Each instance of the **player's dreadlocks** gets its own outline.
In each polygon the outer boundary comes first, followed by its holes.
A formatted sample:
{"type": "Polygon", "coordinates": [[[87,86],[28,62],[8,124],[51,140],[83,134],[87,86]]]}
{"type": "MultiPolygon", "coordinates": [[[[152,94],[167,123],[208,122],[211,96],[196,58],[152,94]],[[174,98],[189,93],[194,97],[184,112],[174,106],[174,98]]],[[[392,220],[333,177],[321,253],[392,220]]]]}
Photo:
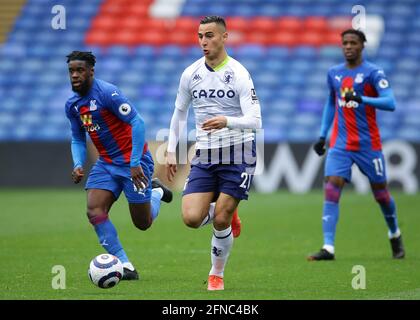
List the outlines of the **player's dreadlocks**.
{"type": "Polygon", "coordinates": [[[96,61],[96,57],[90,51],[88,52],[78,51],[74,51],[65,57],[67,57],[67,63],[71,62],[69,61],[77,60],[86,61],[87,64],[92,67],[95,65],[96,61]]]}
{"type": "Polygon", "coordinates": [[[200,24],[204,24],[213,23],[213,22],[222,26],[226,29],[226,23],[223,17],[219,16],[205,16],[200,22],[200,24]]]}
{"type": "Polygon", "coordinates": [[[344,37],[344,35],[349,34],[353,34],[357,35],[362,42],[363,43],[367,42],[366,36],[365,35],[362,31],[354,29],[347,29],[341,33],[341,37],[344,37]]]}

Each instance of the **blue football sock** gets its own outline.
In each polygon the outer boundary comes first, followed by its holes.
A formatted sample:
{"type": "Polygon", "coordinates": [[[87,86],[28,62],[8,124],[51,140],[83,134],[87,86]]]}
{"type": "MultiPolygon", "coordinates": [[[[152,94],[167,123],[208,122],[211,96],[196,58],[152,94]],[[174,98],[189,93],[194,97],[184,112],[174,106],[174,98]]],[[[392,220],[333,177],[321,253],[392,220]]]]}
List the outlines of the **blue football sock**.
{"type": "Polygon", "coordinates": [[[336,227],[338,221],[339,215],[339,204],[335,202],[324,201],[323,215],[322,219],[323,223],[324,244],[334,246],[335,239],[336,227]]]}
{"type": "Polygon", "coordinates": [[[391,233],[393,234],[397,231],[398,227],[396,212],[396,208],[395,203],[392,197],[391,196],[389,203],[380,203],[380,207],[383,214],[388,227],[391,233]]]}
{"type": "Polygon", "coordinates": [[[102,246],[108,253],[113,255],[119,258],[122,263],[128,262],[129,260],[118,238],[117,232],[114,226],[110,220],[106,218],[106,220],[98,224],[94,225],[95,230],[99,239],[99,241],[102,246]]]}
{"type": "Polygon", "coordinates": [[[395,203],[393,199],[390,195],[387,189],[382,189],[378,190],[374,190],[373,192],[375,199],[379,204],[384,217],[390,232],[393,234],[398,231],[398,225],[397,221],[396,208],[395,203]]]}
{"type": "Polygon", "coordinates": [[[161,203],[162,193],[161,193],[158,191],[153,189],[152,191],[151,200],[151,208],[152,220],[155,220],[157,217],[159,213],[161,203]]]}

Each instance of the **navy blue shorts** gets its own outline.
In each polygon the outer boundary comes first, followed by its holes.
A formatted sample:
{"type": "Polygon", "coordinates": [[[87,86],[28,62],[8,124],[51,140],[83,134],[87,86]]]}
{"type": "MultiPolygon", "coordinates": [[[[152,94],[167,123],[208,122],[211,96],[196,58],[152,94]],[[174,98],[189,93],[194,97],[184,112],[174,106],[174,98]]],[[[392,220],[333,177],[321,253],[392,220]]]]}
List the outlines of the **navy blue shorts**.
{"type": "Polygon", "coordinates": [[[150,201],[151,197],[151,182],[154,170],[154,163],[150,151],[148,151],[142,156],[141,164],[143,171],[149,182],[147,188],[139,191],[136,190],[131,179],[130,165],[117,165],[106,163],[100,160],[98,160],[90,171],[86,184],[85,189],[102,189],[110,191],[114,194],[115,199],[118,199],[123,190],[126,198],[129,203],[145,203],[150,201]]]}
{"type": "Polygon", "coordinates": [[[355,163],[363,174],[366,175],[371,183],[383,183],[387,181],[386,174],[385,160],[382,151],[350,151],[334,148],[328,150],[325,165],[325,176],[336,176],[343,177],[347,182],[351,182],[351,166],[355,163]]]}
{"type": "Polygon", "coordinates": [[[215,200],[221,192],[240,200],[247,200],[256,165],[256,154],[255,141],[251,142],[220,149],[196,150],[196,154],[192,161],[190,173],[186,181],[184,188],[183,195],[194,193],[215,192],[215,200]],[[242,154],[237,150],[242,147],[242,154]]]}

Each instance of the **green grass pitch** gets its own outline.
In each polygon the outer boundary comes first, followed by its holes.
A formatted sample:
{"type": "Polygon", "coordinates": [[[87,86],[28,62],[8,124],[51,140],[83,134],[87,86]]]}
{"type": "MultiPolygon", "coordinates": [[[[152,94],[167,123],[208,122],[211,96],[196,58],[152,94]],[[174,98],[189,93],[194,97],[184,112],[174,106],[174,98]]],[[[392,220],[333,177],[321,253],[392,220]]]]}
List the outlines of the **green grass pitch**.
{"type": "Polygon", "coordinates": [[[127,253],[140,272],[141,281],[122,282],[113,288],[105,290],[96,287],[88,280],[87,271],[90,260],[104,251],[98,243],[94,232],[85,215],[85,193],[81,190],[4,190],[0,191],[0,299],[181,299],[258,299],[420,299],[420,197],[393,192],[397,207],[407,253],[406,259],[398,261],[392,259],[385,223],[379,208],[371,195],[358,195],[347,190],[343,193],[336,242],[336,262],[307,262],[306,255],[318,250],[322,246],[321,216],[323,192],[295,195],[284,192],[272,194],[252,194],[249,201],[241,203],[239,212],[243,223],[242,235],[235,241],[225,273],[225,290],[221,292],[206,292],[206,282],[210,264],[210,249],[211,227],[194,230],[183,225],[180,213],[180,194],[176,195],[172,204],[162,204],[160,215],[151,228],[145,232],[138,230],[132,225],[125,197],[121,197],[111,210],[111,218],[119,232],[120,239],[127,253]],[[353,277],[358,276],[351,271],[355,265],[364,266],[366,273],[366,288],[355,290],[352,286],[353,277]],[[52,288],[52,282],[56,274],[51,271],[56,264],[65,267],[65,289],[57,290],[52,288]]]}

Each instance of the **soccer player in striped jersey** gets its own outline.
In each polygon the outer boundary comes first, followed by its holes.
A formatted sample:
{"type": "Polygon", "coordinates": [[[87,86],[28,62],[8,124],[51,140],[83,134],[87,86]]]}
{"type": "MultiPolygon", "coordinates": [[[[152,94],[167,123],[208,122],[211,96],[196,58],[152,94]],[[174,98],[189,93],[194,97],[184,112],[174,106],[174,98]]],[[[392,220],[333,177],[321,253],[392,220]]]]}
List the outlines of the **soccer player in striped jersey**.
{"type": "Polygon", "coordinates": [[[228,36],[224,19],[217,16],[210,16],[201,19],[198,31],[198,37],[204,56],[185,69],[181,77],[173,115],[170,126],[170,133],[167,152],[167,177],[171,182],[177,170],[175,154],[180,132],[182,132],[186,123],[188,109],[191,103],[195,114],[196,130],[196,153],[192,161],[191,170],[185,185],[182,201],[182,213],[184,222],[188,227],[197,228],[213,222],[213,236],[211,242],[211,259],[212,265],[208,279],[208,290],[224,290],[224,270],[233,242],[234,234],[235,212],[240,201],[248,199],[248,192],[255,169],[256,161],[256,149],[253,130],[261,128],[261,115],[259,102],[255,92],[251,77],[248,72],[239,62],[228,56],[224,46],[228,36]]]}
{"type": "Polygon", "coordinates": [[[334,244],[336,227],[339,216],[339,199],[345,183],[351,181],[351,167],[355,163],[363,174],[369,179],[372,191],[375,199],[379,205],[389,230],[388,235],[390,240],[393,258],[399,259],[404,258],[405,252],[402,241],[401,231],[398,227],[396,205],[387,188],[387,182],[385,160],[382,152],[381,139],[376,120],[376,110],[395,111],[395,101],[393,92],[383,70],[377,66],[365,60],[362,55],[366,38],[362,31],[352,29],[348,29],[341,34],[343,52],[346,62],[333,67],[328,71],[328,82],[329,92],[328,99],[323,112],[320,138],[313,148],[319,156],[323,155],[328,131],[332,123],[332,131],[325,166],[325,196],[322,220],[323,224],[324,244],[320,251],[309,256],[307,260],[333,260],[335,256],[334,244]]]}
{"type": "Polygon", "coordinates": [[[158,215],[161,201],[170,202],[173,194],[157,179],[152,179],[154,168],[154,163],[145,138],[145,130],[144,121],[130,102],[117,87],[107,82],[94,78],[94,66],[97,58],[90,52],[73,51],[67,57],[69,75],[74,95],[66,102],[65,111],[71,125],[72,140],[71,149],[74,166],[72,176],[74,183],[79,183],[84,176],[83,166],[86,158],[86,133],[88,133],[99,154],[99,158],[89,173],[85,188],[87,192],[87,215],[97,234],[100,243],[107,252],[118,257],[123,264],[124,269],[123,280],[135,280],[139,278],[138,273],[128,258],[118,238],[117,232],[108,215],[113,204],[123,191],[129,203],[129,209],[134,225],[141,230],[147,230],[158,215]]]}

